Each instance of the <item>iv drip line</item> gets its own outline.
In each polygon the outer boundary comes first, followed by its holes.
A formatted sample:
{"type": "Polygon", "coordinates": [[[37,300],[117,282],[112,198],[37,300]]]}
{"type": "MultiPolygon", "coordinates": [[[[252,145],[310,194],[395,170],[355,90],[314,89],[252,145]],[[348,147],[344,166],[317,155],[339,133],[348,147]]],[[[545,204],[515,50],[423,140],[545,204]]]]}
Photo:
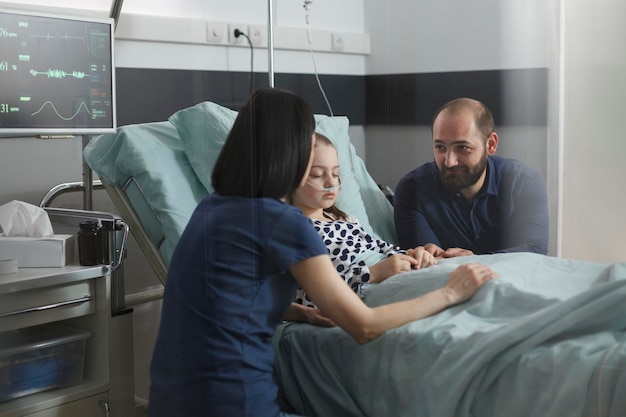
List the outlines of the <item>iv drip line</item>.
{"type": "Polygon", "coordinates": [[[307,37],[310,51],[314,68],[314,72],[318,86],[329,110],[330,116],[334,116],[333,111],[325,92],[321,84],[318,73],[316,65],[315,56],[313,51],[312,34],[311,36],[310,17],[309,10],[311,3],[312,5],[312,0],[304,0],[304,4],[303,7],[306,12],[305,16],[307,31],[307,37]]]}

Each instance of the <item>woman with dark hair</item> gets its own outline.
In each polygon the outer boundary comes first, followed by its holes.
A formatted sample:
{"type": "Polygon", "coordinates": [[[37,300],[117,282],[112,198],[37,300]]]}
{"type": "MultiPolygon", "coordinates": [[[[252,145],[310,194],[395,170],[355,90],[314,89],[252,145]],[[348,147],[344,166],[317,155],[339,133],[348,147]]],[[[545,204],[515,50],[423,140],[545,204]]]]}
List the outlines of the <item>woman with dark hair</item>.
{"type": "Polygon", "coordinates": [[[298,284],[313,298],[321,311],[362,344],[387,330],[432,314],[469,298],[496,274],[484,265],[467,264],[452,272],[446,286],[422,297],[372,309],[366,306],[339,277],[321,240],[306,217],[297,208],[285,203],[285,198],[306,181],[309,172],[313,153],[315,123],[308,105],[293,93],[276,89],[264,89],[254,93],[240,111],[216,164],[212,178],[216,192],[206,197],[196,208],[172,256],[164,294],[160,326],[151,365],[151,382],[148,415],[152,417],[187,417],[200,416],[223,417],[275,417],[284,415],[277,404],[277,388],[272,378],[274,357],[271,339],[277,326],[287,312],[298,284]]]}
{"type": "Polygon", "coordinates": [[[276,199],[284,198],[298,187],[311,159],[312,137],[315,127],[315,122],[307,104],[296,95],[279,90],[264,90],[257,92],[247,103],[248,111],[241,111],[218,157],[212,175],[212,186],[222,196],[234,196],[252,198],[264,197],[276,199]]]}

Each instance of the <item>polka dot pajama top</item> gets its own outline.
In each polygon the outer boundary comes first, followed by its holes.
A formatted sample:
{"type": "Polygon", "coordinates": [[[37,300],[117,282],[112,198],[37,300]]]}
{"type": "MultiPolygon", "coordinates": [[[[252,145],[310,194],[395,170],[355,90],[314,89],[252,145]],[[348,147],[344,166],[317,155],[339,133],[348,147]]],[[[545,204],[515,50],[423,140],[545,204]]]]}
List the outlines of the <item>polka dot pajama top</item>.
{"type": "MultiPolygon", "coordinates": [[[[362,297],[362,285],[369,283],[370,277],[369,268],[364,260],[359,260],[358,256],[364,252],[371,251],[387,256],[407,253],[398,247],[384,241],[376,239],[366,232],[360,224],[357,218],[349,215],[348,220],[335,220],[323,221],[315,219],[310,219],[315,229],[323,239],[335,268],[355,293],[362,297]]],[[[311,307],[315,307],[314,303],[309,299],[303,289],[299,288],[296,294],[296,302],[311,307]]]]}

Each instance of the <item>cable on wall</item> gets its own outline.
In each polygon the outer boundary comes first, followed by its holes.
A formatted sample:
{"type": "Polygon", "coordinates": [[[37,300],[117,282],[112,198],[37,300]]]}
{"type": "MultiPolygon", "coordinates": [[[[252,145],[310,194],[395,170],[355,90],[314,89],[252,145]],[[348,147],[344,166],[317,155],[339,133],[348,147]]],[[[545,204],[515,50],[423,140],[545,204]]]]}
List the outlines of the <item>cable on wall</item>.
{"type": "Polygon", "coordinates": [[[253,70],[254,56],[254,48],[252,43],[248,35],[238,29],[234,29],[234,35],[236,39],[240,36],[245,37],[247,41],[250,48],[251,57],[250,66],[249,92],[250,96],[254,91],[254,74],[253,70]]]}
{"type": "Polygon", "coordinates": [[[334,116],[334,114],[331,106],[320,81],[316,65],[315,59],[315,55],[313,51],[313,47],[311,31],[310,22],[310,7],[312,3],[312,0],[304,0],[303,8],[305,9],[305,17],[307,32],[307,36],[308,42],[313,64],[314,72],[318,86],[329,110],[330,116],[334,116]]]}

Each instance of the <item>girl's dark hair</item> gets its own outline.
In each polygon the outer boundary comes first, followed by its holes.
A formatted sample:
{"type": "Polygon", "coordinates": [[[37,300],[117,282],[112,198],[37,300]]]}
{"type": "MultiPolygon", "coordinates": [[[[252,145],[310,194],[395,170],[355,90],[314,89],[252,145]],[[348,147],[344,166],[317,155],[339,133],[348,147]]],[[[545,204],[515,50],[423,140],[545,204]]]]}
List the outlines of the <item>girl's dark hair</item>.
{"type": "MultiPolygon", "coordinates": [[[[323,212],[327,213],[331,215],[333,219],[338,220],[344,220],[344,221],[348,220],[348,215],[337,207],[334,203],[332,206],[323,209],[323,212]]],[[[321,134],[316,132],[315,134],[316,140],[316,147],[318,143],[324,143],[332,147],[336,150],[336,146],[332,142],[332,141],[325,136],[321,134]]],[[[340,171],[341,173],[341,166],[340,171]]]]}
{"type": "Polygon", "coordinates": [[[303,99],[291,92],[279,89],[268,88],[258,90],[252,94],[241,109],[217,159],[212,175],[212,184],[215,191],[224,196],[236,196],[252,198],[267,197],[279,199],[290,195],[299,185],[305,174],[311,154],[312,140],[315,124],[313,115],[308,105],[303,99]]]}

